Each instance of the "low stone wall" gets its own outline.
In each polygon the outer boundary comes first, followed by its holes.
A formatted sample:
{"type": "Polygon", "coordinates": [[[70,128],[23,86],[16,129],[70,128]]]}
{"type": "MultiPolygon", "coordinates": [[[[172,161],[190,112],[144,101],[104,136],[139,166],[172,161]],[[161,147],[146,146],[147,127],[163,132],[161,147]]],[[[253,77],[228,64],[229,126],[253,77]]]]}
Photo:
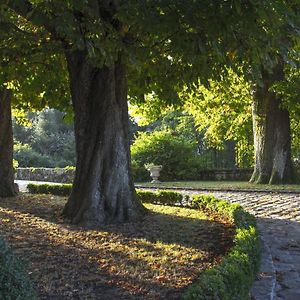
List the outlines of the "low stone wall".
{"type": "MultiPolygon", "coordinates": [[[[16,168],[16,179],[23,180],[44,181],[62,183],[72,183],[74,176],[74,169],[66,168],[16,168]]],[[[212,170],[200,171],[198,180],[209,181],[248,181],[251,177],[253,169],[229,169],[225,170],[212,170]]]]}
{"type": "Polygon", "coordinates": [[[16,171],[15,177],[19,180],[45,181],[51,182],[64,183],[72,183],[73,181],[75,169],[67,168],[17,168],[16,171]]]}
{"type": "Polygon", "coordinates": [[[215,170],[210,170],[200,171],[199,174],[200,180],[207,181],[249,181],[253,172],[253,169],[249,168],[250,169],[235,169],[215,170]]]}

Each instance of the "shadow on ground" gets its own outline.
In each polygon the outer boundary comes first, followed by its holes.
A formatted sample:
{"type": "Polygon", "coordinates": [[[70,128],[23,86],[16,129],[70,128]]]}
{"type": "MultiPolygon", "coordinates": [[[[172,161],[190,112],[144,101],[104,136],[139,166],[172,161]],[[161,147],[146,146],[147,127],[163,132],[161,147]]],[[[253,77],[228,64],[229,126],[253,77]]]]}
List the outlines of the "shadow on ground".
{"type": "Polygon", "coordinates": [[[129,299],[175,299],[179,297],[184,287],[197,277],[200,271],[209,267],[218,261],[231,244],[233,231],[230,226],[213,221],[197,219],[193,216],[189,217],[174,216],[167,214],[154,212],[148,215],[143,222],[106,226],[98,230],[85,230],[64,223],[59,214],[64,204],[62,198],[49,196],[37,197],[22,196],[12,199],[0,199],[0,232],[14,247],[17,254],[29,261],[29,269],[32,275],[41,299],[80,299],[84,298],[93,299],[129,299]]]}

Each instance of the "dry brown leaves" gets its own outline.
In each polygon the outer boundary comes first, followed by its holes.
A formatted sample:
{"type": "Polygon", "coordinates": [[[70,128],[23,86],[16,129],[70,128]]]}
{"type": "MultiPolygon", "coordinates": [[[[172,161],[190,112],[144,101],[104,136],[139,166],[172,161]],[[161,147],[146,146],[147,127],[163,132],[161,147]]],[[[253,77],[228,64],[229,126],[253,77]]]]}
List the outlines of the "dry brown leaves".
{"type": "Polygon", "coordinates": [[[45,196],[22,195],[16,198],[0,200],[0,232],[14,248],[16,253],[29,262],[28,269],[33,279],[41,299],[178,299],[186,286],[196,279],[200,272],[217,263],[232,244],[233,228],[231,224],[221,223],[207,217],[202,213],[191,209],[152,205],[146,205],[151,211],[142,222],[107,226],[94,230],[87,230],[65,223],[60,214],[66,199],[61,197],[45,196]]]}

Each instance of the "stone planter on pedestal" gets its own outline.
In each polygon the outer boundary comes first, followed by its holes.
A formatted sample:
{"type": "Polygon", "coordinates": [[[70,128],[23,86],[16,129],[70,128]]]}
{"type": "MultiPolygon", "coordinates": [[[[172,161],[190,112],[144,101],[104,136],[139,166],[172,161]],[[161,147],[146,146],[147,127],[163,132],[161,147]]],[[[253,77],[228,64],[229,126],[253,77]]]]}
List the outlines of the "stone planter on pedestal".
{"type": "Polygon", "coordinates": [[[162,166],[160,165],[154,165],[150,167],[149,168],[150,175],[152,179],[152,181],[150,182],[154,183],[158,183],[160,182],[159,179],[160,172],[162,168],[162,166]]]}

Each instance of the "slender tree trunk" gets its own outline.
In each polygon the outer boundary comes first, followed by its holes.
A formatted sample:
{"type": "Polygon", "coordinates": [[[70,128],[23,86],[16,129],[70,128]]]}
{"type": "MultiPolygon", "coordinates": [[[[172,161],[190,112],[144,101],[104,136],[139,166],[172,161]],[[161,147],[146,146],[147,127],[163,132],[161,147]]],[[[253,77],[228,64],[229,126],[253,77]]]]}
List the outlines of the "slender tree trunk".
{"type": "Polygon", "coordinates": [[[278,64],[271,74],[263,73],[263,86],[256,89],[254,97],[253,108],[253,125],[254,137],[255,165],[254,172],[250,181],[256,183],[268,183],[272,184],[283,183],[291,183],[295,181],[291,157],[291,145],[290,122],[289,113],[286,109],[282,107],[282,99],[268,89],[276,82],[284,79],[283,64],[278,64]]]}
{"type": "Polygon", "coordinates": [[[13,134],[12,130],[11,107],[11,99],[12,91],[4,88],[0,90],[0,197],[11,197],[16,196],[18,192],[17,187],[14,182],[13,157],[13,134]]]}
{"type": "Polygon", "coordinates": [[[96,68],[87,61],[85,53],[81,52],[66,53],[70,77],[72,98],[75,115],[75,133],[77,160],[75,177],[72,192],[64,209],[64,215],[70,219],[73,223],[91,227],[109,223],[132,221],[139,220],[145,211],[142,205],[136,198],[131,173],[130,160],[127,97],[127,87],[125,67],[119,60],[109,67],[96,68]]]}

